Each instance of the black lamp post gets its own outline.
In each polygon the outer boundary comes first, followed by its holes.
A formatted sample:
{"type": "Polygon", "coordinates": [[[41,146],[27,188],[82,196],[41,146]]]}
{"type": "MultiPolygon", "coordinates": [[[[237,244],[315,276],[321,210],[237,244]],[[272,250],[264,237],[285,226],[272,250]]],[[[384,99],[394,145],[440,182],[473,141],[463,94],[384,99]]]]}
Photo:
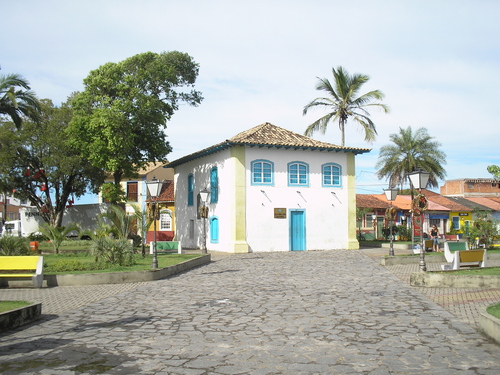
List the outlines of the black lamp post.
{"type": "Polygon", "coordinates": [[[387,188],[389,189],[384,189],[384,192],[388,201],[390,201],[390,206],[389,213],[388,217],[390,218],[389,222],[390,228],[390,245],[389,256],[394,256],[393,237],[393,209],[392,202],[396,199],[398,192],[399,189],[392,187],[387,188]]]}
{"type": "MultiPolygon", "coordinates": [[[[425,189],[427,185],[429,179],[430,173],[419,169],[409,174],[408,175],[413,189],[419,189],[419,192],[422,196],[422,189],[425,189]]],[[[421,211],[421,228],[420,232],[421,236],[420,253],[420,270],[424,273],[426,270],[425,253],[424,238],[423,234],[424,222],[424,215],[421,211]]],[[[413,216],[413,209],[412,214],[413,216]]]]}
{"type": "Polygon", "coordinates": [[[210,192],[207,188],[206,188],[199,192],[200,196],[200,199],[202,203],[202,211],[200,216],[203,218],[203,253],[206,254],[207,252],[207,244],[206,246],[207,241],[206,224],[206,220],[208,216],[208,208],[207,203],[210,192]]]}
{"type": "Polygon", "coordinates": [[[372,222],[374,230],[374,240],[378,239],[377,238],[377,216],[374,212],[374,214],[372,214],[372,222]]]}
{"type": "Polygon", "coordinates": [[[158,269],[157,248],[157,238],[156,234],[157,230],[157,198],[160,194],[163,183],[154,177],[151,181],[146,182],[149,193],[151,198],[152,198],[154,230],[154,243],[153,254],[152,269],[158,269]]]}

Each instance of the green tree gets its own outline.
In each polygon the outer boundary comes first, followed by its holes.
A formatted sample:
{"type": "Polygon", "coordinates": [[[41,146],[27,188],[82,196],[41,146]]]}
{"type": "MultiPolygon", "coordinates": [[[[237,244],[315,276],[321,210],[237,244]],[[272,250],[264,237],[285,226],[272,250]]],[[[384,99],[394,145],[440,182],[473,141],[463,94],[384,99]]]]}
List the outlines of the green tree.
{"type": "Polygon", "coordinates": [[[361,232],[362,221],[366,214],[373,211],[373,208],[365,207],[356,207],[356,218],[359,225],[358,232],[358,241],[359,241],[365,238],[364,237],[361,232]]]}
{"type": "Polygon", "coordinates": [[[487,171],[491,174],[492,174],[494,180],[498,181],[499,179],[500,181],[500,166],[495,165],[491,165],[487,167],[487,171]]]}
{"type": "Polygon", "coordinates": [[[446,154],[438,148],[442,145],[433,139],[428,133],[426,128],[420,128],[414,133],[410,126],[406,129],[400,128],[399,134],[391,134],[390,139],[393,143],[381,147],[377,163],[375,167],[378,169],[377,173],[377,177],[381,179],[385,178],[389,180],[389,185],[394,187],[399,185],[402,189],[404,183],[408,181],[408,174],[420,168],[430,173],[428,184],[431,187],[438,187],[438,179],[444,179],[447,173],[441,164],[446,164],[446,154]]]}
{"type": "MultiPolygon", "coordinates": [[[[188,54],[174,51],[157,54],[151,52],[141,53],[118,63],[108,63],[91,72],[84,82],[85,90],[77,95],[72,103],[75,114],[67,133],[84,158],[89,160],[95,166],[112,174],[114,182],[118,186],[123,176],[132,176],[149,162],[165,160],[171,149],[165,133],[166,124],[182,102],[195,106],[202,101],[201,93],[193,89],[200,68],[188,54]]],[[[116,196],[114,193],[110,198],[113,204],[116,196]]]]}
{"type": "Polygon", "coordinates": [[[21,127],[23,116],[27,117],[34,121],[38,121],[39,117],[40,105],[35,93],[30,89],[29,82],[18,74],[0,75],[0,116],[6,116],[13,121],[17,128],[21,127]]]}
{"type": "Polygon", "coordinates": [[[480,244],[484,244],[487,249],[492,242],[494,237],[498,235],[499,231],[498,228],[499,222],[493,219],[490,212],[474,209],[473,216],[474,219],[473,224],[469,229],[468,242],[472,249],[475,245],[477,239],[480,244]]]}
{"type": "Polygon", "coordinates": [[[144,258],[146,253],[145,246],[147,233],[149,228],[153,222],[152,218],[150,218],[146,210],[142,210],[139,206],[134,204],[132,207],[134,211],[134,216],[136,220],[136,228],[140,231],[142,239],[141,243],[142,247],[142,255],[144,258]]]}
{"type": "Polygon", "coordinates": [[[103,171],[90,165],[80,154],[69,145],[65,132],[72,114],[67,104],[55,108],[50,100],[46,99],[41,101],[40,121],[36,123],[24,117],[22,129],[17,129],[11,121],[0,124],[0,178],[3,186],[16,190],[14,195],[21,199],[26,199],[33,205],[37,207],[42,217],[46,222],[55,227],[61,226],[66,205],[89,191],[96,192],[104,179],[103,171]]]}
{"type": "Polygon", "coordinates": [[[314,132],[319,131],[324,135],[330,122],[338,122],[342,138],[341,145],[345,147],[345,127],[350,117],[364,129],[365,141],[370,142],[375,140],[377,133],[375,125],[371,119],[367,109],[370,107],[377,107],[382,108],[385,113],[389,112],[389,108],[384,104],[372,101],[384,99],[384,95],[381,91],[375,90],[359,95],[361,88],[369,79],[369,75],[355,74],[351,75],[340,65],[337,69],[332,68],[334,80],[333,84],[326,78],[320,79],[315,89],[326,92],[330,97],[318,97],[305,106],[303,110],[303,115],[306,115],[309,110],[314,107],[322,107],[331,111],[307,127],[304,135],[311,136],[314,132]]]}

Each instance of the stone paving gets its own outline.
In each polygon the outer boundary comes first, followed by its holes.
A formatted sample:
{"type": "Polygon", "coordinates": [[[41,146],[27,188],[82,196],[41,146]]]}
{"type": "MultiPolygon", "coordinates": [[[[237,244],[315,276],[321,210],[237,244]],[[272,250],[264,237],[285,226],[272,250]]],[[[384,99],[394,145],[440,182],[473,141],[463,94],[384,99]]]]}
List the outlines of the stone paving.
{"type": "MultiPolygon", "coordinates": [[[[43,307],[44,319],[35,323],[0,335],[0,374],[307,374],[500,374],[500,351],[498,346],[420,292],[420,288],[414,288],[360,251],[344,251],[292,252],[236,255],[221,257],[210,264],[169,279],[152,282],[103,286],[44,288],[28,292],[57,299],[76,294],[75,301],[54,307],[50,313],[43,307]],[[74,308],[65,310],[71,303],[74,308]]],[[[5,299],[21,290],[1,289],[0,298],[5,299]]]]}

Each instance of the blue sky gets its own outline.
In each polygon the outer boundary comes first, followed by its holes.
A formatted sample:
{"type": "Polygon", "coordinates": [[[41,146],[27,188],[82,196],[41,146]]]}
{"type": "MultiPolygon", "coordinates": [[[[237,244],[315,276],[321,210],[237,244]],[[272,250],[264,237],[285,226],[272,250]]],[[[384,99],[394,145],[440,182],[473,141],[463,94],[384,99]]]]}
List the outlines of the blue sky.
{"type": "MultiPolygon", "coordinates": [[[[200,74],[196,86],[206,98],[198,108],[182,106],[167,125],[167,133],[174,150],[168,159],[173,160],[231,137],[241,131],[268,121],[301,134],[309,124],[325,113],[319,110],[302,115],[303,106],[319,95],[315,88],[317,77],[331,78],[331,67],[343,66],[351,73],[362,73],[371,76],[364,90],[380,89],[386,95],[384,103],[391,107],[390,115],[373,109],[371,113],[378,130],[378,139],[371,144],[364,142],[362,131],[354,124],[349,122],[345,146],[373,148],[371,152],[357,157],[357,193],[381,193],[388,184],[375,178],[375,167],[381,145],[389,144],[389,135],[399,132],[400,127],[427,128],[430,135],[442,144],[441,148],[446,154],[447,179],[472,178],[491,178],[486,166],[500,163],[499,138],[500,112],[497,108],[500,88],[500,2],[482,0],[398,1],[276,0],[231,1],[109,0],[93,1],[21,0],[2,3],[2,25],[4,32],[0,34],[0,74],[18,73],[27,78],[40,98],[49,98],[59,105],[73,92],[83,89],[83,80],[90,71],[107,62],[118,62],[138,53],[178,50],[190,54],[200,65],[200,74]]],[[[333,124],[325,135],[317,134],[313,138],[340,145],[339,127],[333,124]]]]}

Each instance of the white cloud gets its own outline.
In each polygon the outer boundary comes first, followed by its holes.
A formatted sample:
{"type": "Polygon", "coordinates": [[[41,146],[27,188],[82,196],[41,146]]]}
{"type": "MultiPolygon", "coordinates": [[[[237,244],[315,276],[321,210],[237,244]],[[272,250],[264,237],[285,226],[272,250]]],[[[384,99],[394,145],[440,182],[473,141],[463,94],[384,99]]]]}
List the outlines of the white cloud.
{"type": "MultiPolygon", "coordinates": [[[[500,3],[492,0],[467,1],[463,0],[403,2],[394,0],[375,2],[366,0],[353,2],[323,0],[301,1],[296,0],[212,1],[147,0],[142,2],[117,0],[74,2],[59,0],[26,0],[2,4],[3,30],[13,30],[0,35],[2,73],[20,73],[28,79],[39,96],[60,103],[72,92],[83,89],[82,81],[90,71],[109,61],[117,62],[140,52],[178,50],[189,53],[200,65],[200,74],[196,87],[203,92],[205,99],[198,109],[182,106],[168,125],[167,133],[174,149],[170,160],[219,142],[251,127],[267,121],[300,133],[322,113],[318,110],[302,117],[302,107],[318,95],[314,88],[318,77],[331,78],[331,67],[343,66],[350,72],[371,75],[365,90],[380,89],[387,95],[384,102],[391,107],[391,114],[371,112],[380,135],[374,145],[366,144],[356,127],[348,130],[346,141],[348,146],[373,148],[372,152],[358,157],[359,183],[367,176],[372,176],[380,147],[389,142],[389,135],[398,132],[399,127],[426,127],[431,135],[441,142],[448,156],[446,168],[450,179],[465,177],[489,177],[485,166],[500,163],[497,143],[499,118],[497,108],[500,64],[500,28],[497,17],[500,12],[500,3]]],[[[340,143],[339,127],[332,125],[326,135],[314,137],[333,143],[340,143]]],[[[379,188],[371,177],[365,181],[379,188]]]]}

